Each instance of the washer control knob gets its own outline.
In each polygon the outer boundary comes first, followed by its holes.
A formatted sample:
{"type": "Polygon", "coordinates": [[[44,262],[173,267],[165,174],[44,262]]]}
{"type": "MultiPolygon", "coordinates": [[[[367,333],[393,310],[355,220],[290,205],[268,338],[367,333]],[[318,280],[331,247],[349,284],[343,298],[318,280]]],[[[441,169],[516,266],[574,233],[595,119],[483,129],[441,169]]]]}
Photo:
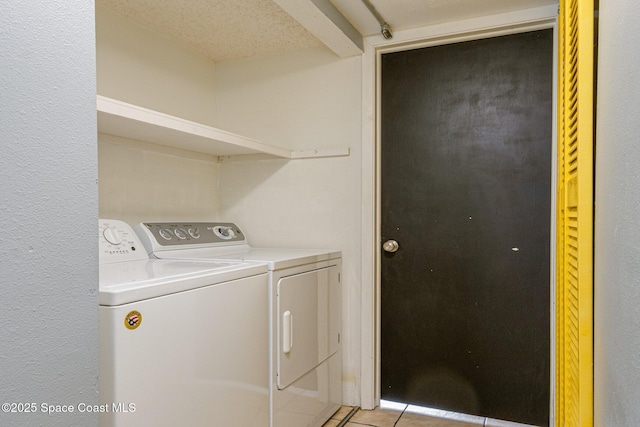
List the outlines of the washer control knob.
{"type": "Polygon", "coordinates": [[[176,228],[174,232],[177,237],[181,240],[187,239],[187,234],[185,230],[180,228],[176,228]]]}
{"type": "Polygon", "coordinates": [[[118,245],[122,243],[123,239],[121,233],[114,227],[108,227],[103,230],[103,235],[107,242],[113,245],[118,245]]]}
{"type": "Polygon", "coordinates": [[[166,229],[161,229],[159,230],[159,234],[162,238],[166,240],[170,240],[172,239],[172,235],[171,230],[164,228],[166,229]]]}
{"type": "Polygon", "coordinates": [[[189,228],[188,231],[189,235],[193,238],[197,239],[201,237],[200,236],[198,228],[189,228]]]}

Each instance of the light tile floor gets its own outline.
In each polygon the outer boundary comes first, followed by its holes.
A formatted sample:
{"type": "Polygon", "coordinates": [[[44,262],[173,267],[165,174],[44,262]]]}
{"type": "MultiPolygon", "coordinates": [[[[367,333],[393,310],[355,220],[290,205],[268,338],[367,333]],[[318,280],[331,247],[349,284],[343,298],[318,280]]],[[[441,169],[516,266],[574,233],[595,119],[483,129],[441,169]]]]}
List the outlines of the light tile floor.
{"type": "MultiPolygon", "coordinates": [[[[358,410],[345,425],[345,427],[360,427],[364,426],[373,427],[476,427],[480,426],[489,427],[524,427],[526,425],[484,418],[477,416],[453,413],[451,412],[398,403],[383,401],[380,407],[373,410],[358,410]]],[[[339,410],[333,416],[323,427],[337,427],[353,408],[344,406],[339,410]]]]}

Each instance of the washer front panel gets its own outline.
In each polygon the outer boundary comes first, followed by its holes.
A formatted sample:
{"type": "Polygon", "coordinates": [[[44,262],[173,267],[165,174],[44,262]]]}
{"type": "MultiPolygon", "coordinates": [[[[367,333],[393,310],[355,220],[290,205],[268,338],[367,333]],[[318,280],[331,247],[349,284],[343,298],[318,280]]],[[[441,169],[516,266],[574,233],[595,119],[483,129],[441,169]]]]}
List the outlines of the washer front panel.
{"type": "Polygon", "coordinates": [[[113,307],[100,306],[100,401],[110,409],[117,404],[135,404],[135,412],[105,412],[100,414],[100,426],[225,426],[264,427],[269,425],[268,378],[268,310],[267,279],[264,274],[151,299],[113,307]],[[139,326],[132,330],[125,324],[131,315],[138,316],[139,326]]]}

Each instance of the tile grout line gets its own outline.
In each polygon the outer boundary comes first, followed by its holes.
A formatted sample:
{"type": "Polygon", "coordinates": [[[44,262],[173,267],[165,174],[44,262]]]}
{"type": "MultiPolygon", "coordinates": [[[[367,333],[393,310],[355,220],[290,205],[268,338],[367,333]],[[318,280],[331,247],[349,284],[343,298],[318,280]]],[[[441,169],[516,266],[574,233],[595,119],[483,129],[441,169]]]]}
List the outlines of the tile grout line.
{"type": "Polygon", "coordinates": [[[406,411],[409,405],[405,405],[405,406],[397,420],[394,423],[393,427],[396,427],[397,424],[406,411]]]}
{"type": "Polygon", "coordinates": [[[359,409],[359,407],[353,407],[351,410],[336,427],[344,427],[351,418],[356,414],[359,409]]]}

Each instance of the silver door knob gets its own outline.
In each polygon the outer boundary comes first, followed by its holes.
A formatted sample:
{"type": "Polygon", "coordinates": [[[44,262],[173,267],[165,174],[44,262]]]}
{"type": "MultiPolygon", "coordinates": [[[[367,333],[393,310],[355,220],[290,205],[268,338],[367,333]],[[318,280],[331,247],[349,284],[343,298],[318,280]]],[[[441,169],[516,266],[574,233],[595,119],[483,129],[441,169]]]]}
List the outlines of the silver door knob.
{"type": "Polygon", "coordinates": [[[387,241],[383,243],[383,250],[391,253],[395,252],[399,249],[399,245],[397,241],[393,240],[387,240],[387,241]]]}

